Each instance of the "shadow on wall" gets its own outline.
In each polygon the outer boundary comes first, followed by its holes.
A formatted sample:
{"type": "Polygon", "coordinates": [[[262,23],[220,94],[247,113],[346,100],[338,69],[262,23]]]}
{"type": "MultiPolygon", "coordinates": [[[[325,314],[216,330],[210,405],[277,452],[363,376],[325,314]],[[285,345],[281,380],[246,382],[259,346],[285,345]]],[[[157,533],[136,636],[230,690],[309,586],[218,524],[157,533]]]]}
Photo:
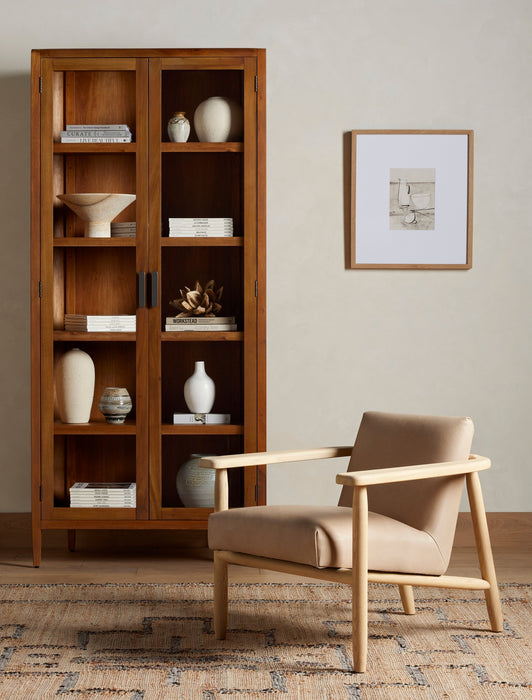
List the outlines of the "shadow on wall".
{"type": "Polygon", "coordinates": [[[352,132],[345,132],[343,135],[343,198],[344,220],[344,263],[345,269],[351,269],[351,158],[352,136],[352,132]]]}
{"type": "Polygon", "coordinates": [[[0,510],[23,509],[27,491],[27,503],[29,507],[29,485],[30,463],[29,457],[30,399],[30,306],[29,299],[30,265],[30,111],[31,100],[29,64],[28,56],[28,73],[0,76],[0,93],[2,97],[0,111],[0,208],[2,215],[0,230],[1,267],[0,284],[0,326],[2,330],[0,341],[0,367],[5,369],[2,375],[2,401],[0,405],[0,464],[4,465],[8,483],[4,484],[4,502],[0,501],[0,510]]]}

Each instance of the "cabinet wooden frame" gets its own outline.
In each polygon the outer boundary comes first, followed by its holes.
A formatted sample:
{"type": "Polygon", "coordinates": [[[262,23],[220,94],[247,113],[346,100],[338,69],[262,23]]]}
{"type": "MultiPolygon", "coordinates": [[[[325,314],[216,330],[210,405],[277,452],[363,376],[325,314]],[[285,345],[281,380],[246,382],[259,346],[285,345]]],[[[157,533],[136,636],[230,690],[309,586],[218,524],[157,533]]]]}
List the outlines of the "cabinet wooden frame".
{"type": "MultiPolygon", "coordinates": [[[[60,50],[32,51],[32,235],[31,258],[32,368],[32,523],[35,566],[40,563],[42,530],[64,528],[71,532],[81,527],[205,529],[210,508],[184,508],[177,496],[167,494],[185,448],[210,446],[221,452],[265,450],[265,50],[248,49],[60,50]],[[215,180],[216,174],[209,171],[234,163],[228,215],[239,223],[233,239],[169,238],[161,226],[162,201],[168,188],[163,163],[215,180]],[[213,94],[222,94],[225,86],[237,85],[244,116],[244,134],[241,142],[202,143],[194,136],[185,144],[170,143],[164,129],[172,99],[162,91],[165,71],[188,98],[189,111],[199,94],[195,79],[213,94]],[[171,374],[179,363],[193,367],[194,353],[201,351],[213,365],[220,356],[239,387],[235,398],[227,381],[220,381],[219,405],[230,404],[238,422],[225,426],[173,426],[170,412],[186,410],[182,396],[164,395],[171,374]],[[176,278],[196,271],[214,276],[230,269],[226,302],[237,310],[239,328],[234,332],[165,333],[164,317],[173,314],[168,295],[196,279],[176,278]],[[125,191],[132,186],[137,199],[129,211],[134,212],[137,230],[135,239],[85,239],[79,220],[56,200],[57,193],[77,191],[125,191]],[[54,356],[78,346],[96,356],[96,387],[90,422],[85,425],[62,424],[54,414],[54,356]],[[74,479],[91,477],[90,463],[102,460],[112,482],[118,474],[137,483],[137,509],[81,509],[68,507],[68,489],[74,479]],[[136,333],[75,333],[63,330],[63,313],[136,313],[136,333]],[[130,123],[135,133],[133,143],[60,143],[59,131],[71,123],[130,123]],[[101,385],[115,379],[134,386],[134,416],[121,426],[107,425],[96,409],[101,385]],[[153,295],[144,307],[136,305],[137,277],[144,274],[153,295]],[[135,464],[112,466],[106,454],[119,450],[135,464]],[[99,295],[90,287],[93,279],[101,281],[99,295]],[[107,299],[103,291],[112,288],[114,293],[107,299]]],[[[264,467],[245,469],[235,481],[236,505],[265,503],[264,467]]],[[[201,192],[197,197],[198,214],[179,213],[182,202],[172,194],[175,216],[214,216],[214,210],[225,205],[201,192]]],[[[93,469],[100,477],[104,466],[93,469]]],[[[180,366],[177,378],[187,371],[180,366]]]]}

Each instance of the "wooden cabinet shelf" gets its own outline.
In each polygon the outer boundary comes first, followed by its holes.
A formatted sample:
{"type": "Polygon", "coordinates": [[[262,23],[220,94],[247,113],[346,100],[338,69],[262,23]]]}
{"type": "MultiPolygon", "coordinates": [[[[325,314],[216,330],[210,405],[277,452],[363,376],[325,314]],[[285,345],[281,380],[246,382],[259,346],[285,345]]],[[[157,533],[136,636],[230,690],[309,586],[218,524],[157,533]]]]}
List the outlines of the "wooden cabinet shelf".
{"type": "Polygon", "coordinates": [[[75,237],[60,237],[52,239],[54,248],[98,248],[121,247],[136,247],[136,237],[124,238],[102,238],[102,239],[77,236],[75,237]]]}
{"type": "Polygon", "coordinates": [[[162,435],[188,435],[192,436],[213,435],[243,435],[244,431],[244,425],[233,425],[229,424],[225,425],[185,425],[163,424],[162,427],[162,435]]]}
{"type": "Polygon", "coordinates": [[[201,342],[211,341],[218,342],[226,342],[230,341],[235,342],[244,340],[244,333],[240,331],[232,331],[228,332],[218,331],[203,331],[199,332],[191,331],[180,331],[176,332],[170,331],[164,331],[160,334],[163,341],[184,342],[190,341],[201,342]]]}
{"type": "Polygon", "coordinates": [[[242,237],[232,236],[234,237],[204,237],[163,237],[161,240],[161,246],[166,247],[230,247],[244,247],[244,238],[242,237]]]}
{"type": "Polygon", "coordinates": [[[129,420],[122,424],[116,425],[107,424],[103,419],[100,421],[92,421],[86,424],[68,424],[57,421],[54,422],[54,435],[135,435],[136,431],[136,423],[129,420]]]}
{"type": "Polygon", "coordinates": [[[239,142],[210,143],[202,142],[172,143],[168,142],[161,142],[161,152],[166,153],[207,153],[211,152],[222,153],[239,153],[243,152],[243,143],[239,142]]]}
{"type": "MultiPolygon", "coordinates": [[[[252,49],[172,50],[52,50],[32,51],[32,299],[32,518],[34,564],[40,563],[42,532],[48,529],[70,530],[85,529],[206,529],[210,508],[185,508],[176,488],[176,473],[192,454],[225,454],[265,450],[265,298],[265,51],[252,49]],[[171,303],[184,287],[212,280],[223,289],[221,315],[236,317],[238,331],[164,331],[166,318],[177,313],[171,303]],[[76,347],[91,356],[95,369],[95,388],[88,424],[61,423],[56,378],[59,358],[76,347]],[[135,200],[112,220],[116,223],[135,222],[136,237],[88,238],[84,221],[58,199],[62,193],[135,193],[135,200]],[[242,107],[243,125],[241,140],[218,143],[200,142],[191,117],[201,101],[222,94],[242,107]],[[182,386],[200,360],[216,384],[216,398],[212,411],[231,415],[232,424],[172,425],[173,414],[187,412],[182,386]],[[70,488],[77,482],[136,482],[136,508],[70,508],[70,488]],[[134,136],[134,143],[59,143],[60,133],[69,124],[127,124],[134,136]],[[83,332],[63,330],[67,314],[103,316],[136,315],[135,332],[83,332]],[[233,237],[169,237],[171,218],[232,219],[233,237]],[[105,387],[126,387],[134,404],[129,418],[121,425],[107,424],[97,406],[105,387]],[[185,111],[193,124],[188,143],[169,143],[166,122],[177,109],[185,111]]],[[[265,476],[263,467],[232,470],[229,487],[232,507],[265,503],[265,476]]]]}
{"type": "Polygon", "coordinates": [[[54,154],[65,154],[102,153],[102,154],[109,153],[135,153],[137,149],[137,143],[66,143],[54,142],[53,147],[54,154]]]}
{"type": "Polygon", "coordinates": [[[127,342],[136,342],[136,333],[132,332],[85,332],[58,330],[55,330],[53,333],[53,341],[59,341],[82,342],[108,342],[112,341],[127,342]]]}

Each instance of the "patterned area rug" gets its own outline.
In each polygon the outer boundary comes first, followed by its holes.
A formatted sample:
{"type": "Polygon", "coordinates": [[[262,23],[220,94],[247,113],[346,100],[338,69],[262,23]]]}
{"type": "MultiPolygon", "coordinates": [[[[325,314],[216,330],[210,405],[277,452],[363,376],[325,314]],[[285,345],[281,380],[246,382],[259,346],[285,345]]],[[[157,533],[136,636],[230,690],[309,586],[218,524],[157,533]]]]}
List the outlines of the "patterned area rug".
{"type": "Polygon", "coordinates": [[[244,698],[279,697],[322,700],[341,698],[425,700],[476,698],[532,698],[532,615],[531,586],[523,584],[501,585],[505,629],[497,635],[488,630],[483,594],[472,592],[416,588],[417,615],[404,616],[396,588],[384,585],[370,585],[370,633],[368,671],[364,675],[350,672],[350,612],[349,587],[332,584],[309,583],[305,584],[235,584],[230,587],[230,615],[227,641],[214,640],[212,621],[212,584],[0,585],[0,699],[41,699],[58,697],[103,698],[124,697],[133,700],[244,698]]]}

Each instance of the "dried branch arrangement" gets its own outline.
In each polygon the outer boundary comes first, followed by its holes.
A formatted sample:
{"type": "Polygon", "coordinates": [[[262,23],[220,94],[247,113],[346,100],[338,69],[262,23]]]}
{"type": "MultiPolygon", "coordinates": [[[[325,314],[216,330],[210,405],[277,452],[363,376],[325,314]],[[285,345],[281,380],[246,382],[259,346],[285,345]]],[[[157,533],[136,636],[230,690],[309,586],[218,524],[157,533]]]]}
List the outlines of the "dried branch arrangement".
{"type": "Polygon", "coordinates": [[[179,290],[180,297],[169,303],[181,312],[176,315],[179,317],[203,316],[210,317],[214,316],[222,309],[220,301],[223,291],[223,285],[216,290],[214,280],[210,280],[203,288],[197,280],[194,289],[187,287],[179,290]]]}

